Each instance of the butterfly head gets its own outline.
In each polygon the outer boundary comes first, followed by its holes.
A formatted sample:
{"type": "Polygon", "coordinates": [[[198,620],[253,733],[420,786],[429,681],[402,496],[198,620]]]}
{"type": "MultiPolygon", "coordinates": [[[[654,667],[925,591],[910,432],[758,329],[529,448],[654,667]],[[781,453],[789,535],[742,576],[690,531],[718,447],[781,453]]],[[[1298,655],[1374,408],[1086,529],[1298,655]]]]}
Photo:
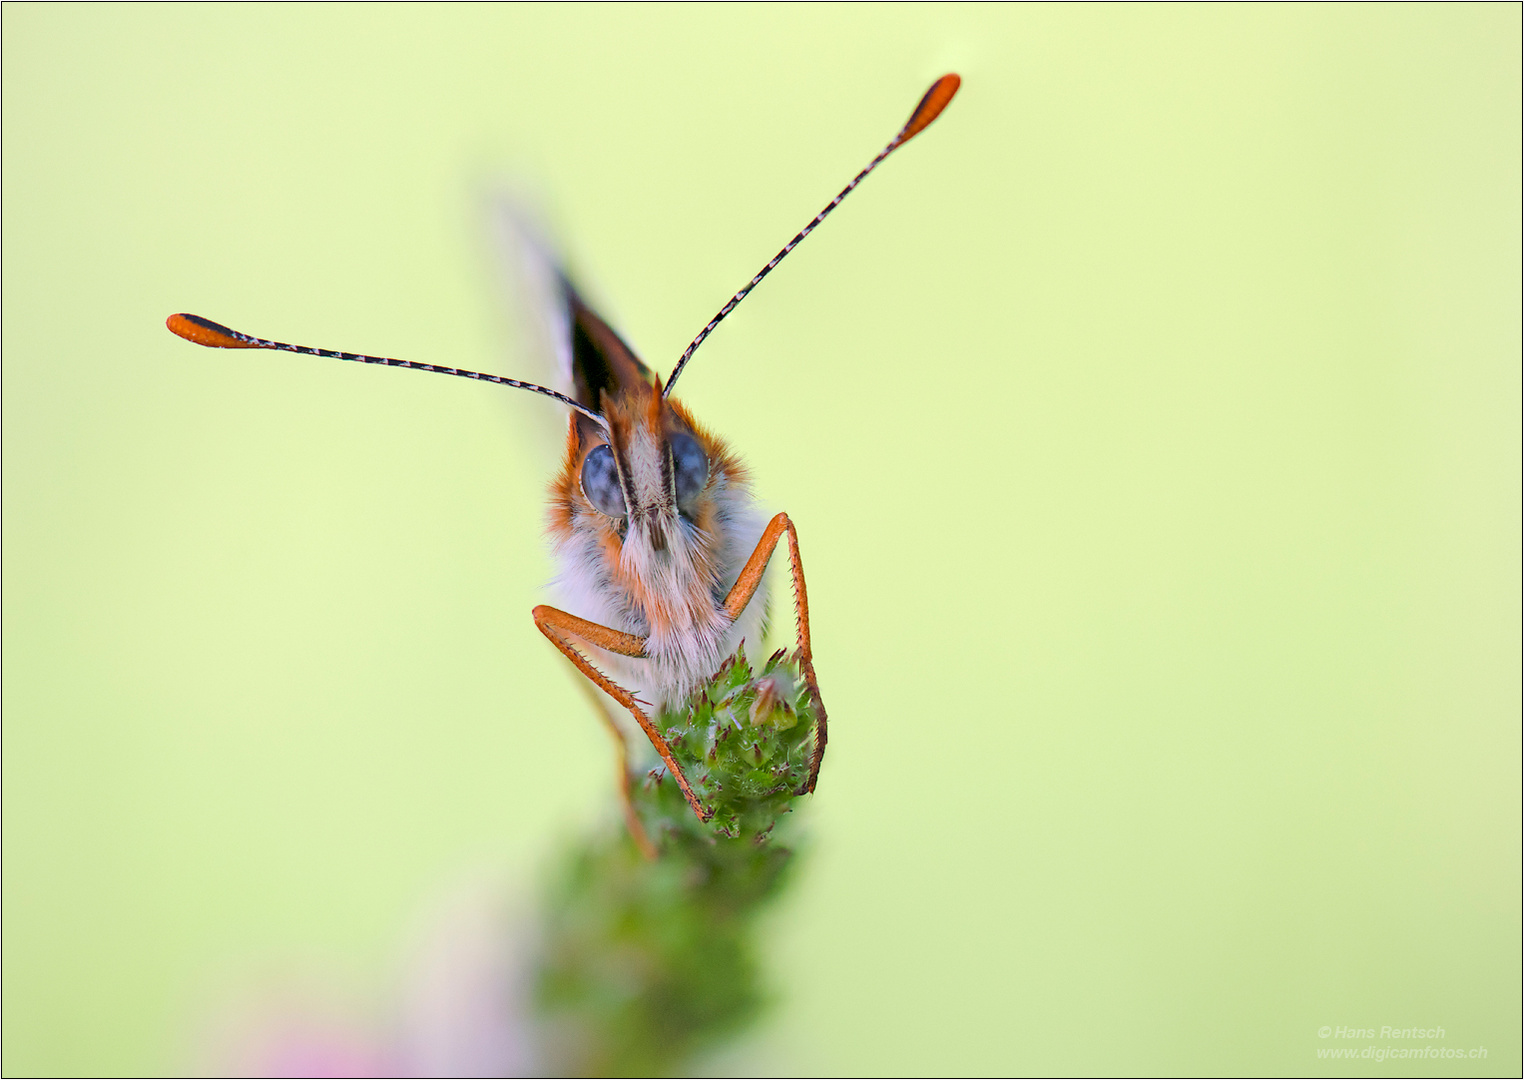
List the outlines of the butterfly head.
{"type": "Polygon", "coordinates": [[[621,547],[633,544],[659,559],[694,530],[703,530],[713,512],[713,498],[709,491],[711,476],[711,441],[663,395],[658,380],[627,389],[615,397],[604,391],[600,396],[600,413],[608,423],[606,431],[584,422],[573,435],[576,457],[576,492],[586,509],[604,519],[605,530],[618,537],[621,547]]]}

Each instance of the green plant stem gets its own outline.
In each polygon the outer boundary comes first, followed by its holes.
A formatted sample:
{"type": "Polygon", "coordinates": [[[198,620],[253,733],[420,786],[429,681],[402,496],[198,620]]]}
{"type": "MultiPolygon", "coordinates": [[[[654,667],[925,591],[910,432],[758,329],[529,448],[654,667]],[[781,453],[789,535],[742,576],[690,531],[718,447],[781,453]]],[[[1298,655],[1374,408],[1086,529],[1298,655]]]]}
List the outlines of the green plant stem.
{"type": "Polygon", "coordinates": [[[646,859],[624,829],[601,831],[570,852],[545,901],[543,946],[535,989],[548,1067],[563,1075],[657,1075],[673,1073],[698,1052],[737,1032],[755,1018],[764,1002],[754,937],[757,915],[785,884],[794,858],[780,823],[797,800],[813,753],[814,712],[795,656],[779,651],[755,674],[741,649],[683,709],[663,711],[656,720],[699,798],[716,811],[709,824],[699,822],[671,777],[657,769],[631,782],[631,802],[659,851],[655,859],[646,859]]]}

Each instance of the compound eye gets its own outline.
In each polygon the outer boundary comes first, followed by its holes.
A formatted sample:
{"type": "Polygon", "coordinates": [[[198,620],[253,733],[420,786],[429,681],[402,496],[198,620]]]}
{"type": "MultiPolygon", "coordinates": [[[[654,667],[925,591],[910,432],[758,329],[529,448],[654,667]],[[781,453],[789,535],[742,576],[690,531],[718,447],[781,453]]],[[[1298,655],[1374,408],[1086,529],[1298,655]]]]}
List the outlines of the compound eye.
{"type": "Polygon", "coordinates": [[[580,481],[582,492],[595,509],[609,517],[618,518],[626,515],[626,507],[612,448],[606,443],[595,448],[586,456],[581,470],[580,481]]]}
{"type": "Polygon", "coordinates": [[[685,434],[675,433],[668,437],[673,459],[676,496],[680,507],[686,510],[706,485],[709,477],[709,462],[697,440],[685,434]]]}

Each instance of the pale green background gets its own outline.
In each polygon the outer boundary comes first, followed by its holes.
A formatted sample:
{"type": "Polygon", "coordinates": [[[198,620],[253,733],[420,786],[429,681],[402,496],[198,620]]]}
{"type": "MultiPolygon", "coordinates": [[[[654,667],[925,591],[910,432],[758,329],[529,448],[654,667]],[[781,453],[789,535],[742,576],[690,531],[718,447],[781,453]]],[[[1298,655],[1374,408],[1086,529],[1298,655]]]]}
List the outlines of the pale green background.
{"type": "Polygon", "coordinates": [[[831,735],[806,872],[773,925],[768,956],[783,999],[752,1047],[769,1069],[832,1073],[1175,1072],[1519,1074],[1520,8],[116,8],[5,5],[4,22],[4,1066],[8,1073],[138,1073],[185,1069],[216,1002],[273,971],[322,969],[360,995],[393,979],[399,943],[442,880],[491,865],[529,897],[553,848],[607,809],[610,755],[567,671],[528,617],[549,570],[540,525],[558,407],[478,385],[294,357],[203,352],[164,332],[166,314],[191,310],[265,336],[529,375],[493,264],[483,200],[505,178],[538,191],[589,288],[647,358],[665,369],[708,316],[891,135],[932,76],[959,69],[965,89],[940,123],[881,170],[707,345],[684,380],[685,399],[753,464],[762,496],[800,525],[831,735]],[[1485,1063],[1337,1068],[1314,1059],[1320,1026],[1443,1025],[1448,1048],[1488,1047],[1485,1063]]]}

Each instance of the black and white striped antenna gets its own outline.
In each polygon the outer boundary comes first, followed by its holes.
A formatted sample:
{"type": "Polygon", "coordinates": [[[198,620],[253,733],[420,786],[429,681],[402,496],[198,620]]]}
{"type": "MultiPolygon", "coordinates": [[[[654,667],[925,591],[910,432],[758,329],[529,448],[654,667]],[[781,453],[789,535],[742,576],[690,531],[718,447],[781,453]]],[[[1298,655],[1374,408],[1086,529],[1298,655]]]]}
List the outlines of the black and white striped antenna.
{"type": "Polygon", "coordinates": [[[863,169],[735,295],[717,313],[684,351],[666,383],[664,396],[670,395],[680,375],[697,349],[712,332],[769,273],[796,247],[875,169],[893,152],[931,124],[951,100],[962,82],[957,74],[947,74],[938,79],[927,91],[902,129],[868,165],[863,169]]]}
{"type": "Polygon", "coordinates": [[[209,347],[249,349],[266,349],[457,376],[539,393],[563,403],[592,420],[607,432],[608,424],[604,418],[566,395],[546,387],[502,376],[445,366],[289,344],[247,335],[197,315],[179,313],[169,317],[165,322],[170,331],[194,343],[209,347]]]}

